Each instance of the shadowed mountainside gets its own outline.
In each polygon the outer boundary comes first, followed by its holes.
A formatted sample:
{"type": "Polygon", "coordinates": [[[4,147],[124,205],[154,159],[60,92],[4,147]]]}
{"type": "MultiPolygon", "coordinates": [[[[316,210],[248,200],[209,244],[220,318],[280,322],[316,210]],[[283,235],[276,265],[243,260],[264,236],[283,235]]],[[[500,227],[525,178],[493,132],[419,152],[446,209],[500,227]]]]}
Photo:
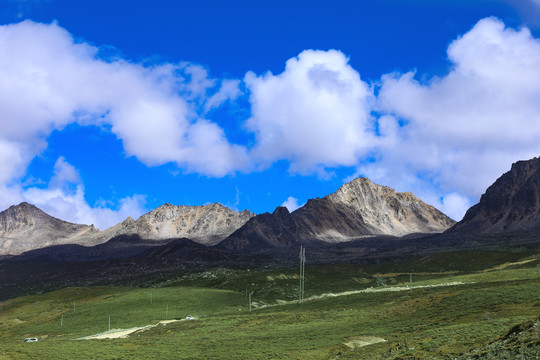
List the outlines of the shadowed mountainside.
{"type": "Polygon", "coordinates": [[[479,234],[491,234],[529,232],[540,229],[540,158],[534,158],[527,161],[519,161],[513,164],[510,170],[497,179],[486,191],[481,197],[480,202],[469,209],[461,221],[446,232],[449,234],[456,233],[479,234]]]}
{"type": "Polygon", "coordinates": [[[218,245],[229,250],[255,252],[270,247],[286,247],[298,244],[338,243],[352,241],[368,237],[384,235],[398,237],[415,233],[439,233],[452,226],[455,222],[435,208],[423,202],[411,193],[399,193],[388,187],[375,184],[366,178],[357,178],[326,197],[309,200],[304,206],[291,213],[285,207],[278,207],[273,214],[266,213],[256,216],[218,245]]]}

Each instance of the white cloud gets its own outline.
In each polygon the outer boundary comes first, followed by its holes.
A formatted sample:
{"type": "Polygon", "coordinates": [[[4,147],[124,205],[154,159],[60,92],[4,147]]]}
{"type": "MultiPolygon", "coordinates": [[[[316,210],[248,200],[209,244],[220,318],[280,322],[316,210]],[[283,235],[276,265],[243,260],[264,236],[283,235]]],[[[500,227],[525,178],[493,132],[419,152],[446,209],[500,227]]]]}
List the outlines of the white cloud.
{"type": "Polygon", "coordinates": [[[510,164],[520,159],[528,159],[540,154],[540,44],[527,29],[515,30],[506,28],[502,22],[492,17],[480,21],[467,33],[450,44],[447,54],[453,65],[448,75],[422,83],[415,79],[414,73],[384,75],[378,97],[379,111],[388,114],[379,119],[379,127],[382,133],[378,160],[374,163],[361,167],[361,173],[382,175],[392,185],[418,187],[421,192],[446,196],[443,205],[453,209],[454,217],[461,218],[465,204],[476,202],[483,191],[498,177],[510,168],[510,164]],[[401,126],[397,119],[406,121],[401,126]]]}
{"type": "Polygon", "coordinates": [[[208,71],[203,67],[199,65],[195,64],[187,63],[183,63],[182,65],[184,76],[188,78],[188,80],[184,86],[184,90],[188,93],[188,97],[192,100],[204,99],[206,96],[208,91],[216,85],[216,80],[210,79],[208,75],[208,71]]]}
{"type": "Polygon", "coordinates": [[[0,138],[0,162],[1,166],[0,177],[0,184],[4,184],[7,183],[15,177],[23,175],[26,168],[32,157],[31,154],[33,152],[28,149],[34,147],[30,144],[25,144],[24,142],[12,141],[9,139],[4,139],[0,138]]]}
{"type": "Polygon", "coordinates": [[[93,206],[89,205],[85,199],[85,192],[78,171],[61,156],[55,163],[53,175],[47,187],[32,187],[24,188],[19,184],[4,185],[0,183],[0,207],[4,208],[25,201],[33,204],[52,216],[74,223],[87,224],[93,224],[98,228],[103,230],[122,221],[128,216],[136,218],[146,212],[145,205],[146,201],[145,196],[136,194],[119,200],[117,206],[109,202],[101,201],[93,206]]]}
{"type": "Polygon", "coordinates": [[[372,93],[368,85],[361,80],[359,74],[348,64],[348,60],[341,52],[333,50],[327,51],[307,50],[288,60],[284,72],[278,75],[270,73],[258,76],[251,72],[246,75],[244,80],[249,90],[253,116],[247,121],[247,128],[255,133],[256,143],[252,151],[253,158],[266,164],[285,159],[290,161],[290,172],[306,174],[323,170],[329,167],[350,166],[356,164],[358,160],[372,145],[369,118],[372,93]]]}
{"type": "Polygon", "coordinates": [[[146,212],[144,205],[145,203],[145,197],[141,195],[134,195],[130,197],[123,198],[118,201],[119,207],[115,209],[99,205],[93,207],[88,204],[84,197],[84,187],[78,184],[74,193],[68,193],[59,188],[49,188],[45,189],[35,188],[31,188],[24,191],[22,200],[32,203],[47,213],[63,220],[75,223],[84,224],[93,224],[98,228],[103,230],[124,220],[129,216],[136,218],[146,212]]]}
{"type": "Polygon", "coordinates": [[[461,220],[466,211],[472,206],[472,204],[469,199],[457,193],[449,193],[442,198],[438,207],[442,212],[454,219],[458,221],[461,220]]]}
{"type": "MultiPolygon", "coordinates": [[[[99,49],[85,43],[75,42],[71,35],[56,24],[42,24],[25,21],[19,24],[0,26],[0,107],[2,114],[0,121],[0,141],[19,147],[19,164],[5,177],[16,176],[45,145],[44,141],[50,132],[77,121],[84,125],[92,124],[110,124],[112,130],[123,142],[127,154],[135,156],[146,165],[158,165],[174,161],[180,166],[212,176],[222,176],[235,172],[243,161],[228,158],[236,155],[245,156],[245,148],[229,144],[223,131],[218,125],[207,120],[198,120],[197,107],[203,105],[210,90],[217,82],[209,78],[205,69],[197,65],[183,63],[143,66],[120,59],[105,61],[98,57],[99,49]],[[201,121],[208,128],[212,128],[208,138],[198,132],[201,121]],[[214,140],[219,132],[219,147],[207,147],[202,145],[214,140]],[[208,154],[217,148],[220,152],[208,154]],[[197,137],[189,136],[197,132],[197,137]]],[[[224,98],[224,94],[212,100],[214,107],[224,98]]]]}
{"type": "Polygon", "coordinates": [[[86,43],[75,41],[69,33],[55,23],[47,24],[25,21],[17,24],[0,26],[0,162],[2,169],[0,176],[0,206],[4,208],[22,201],[29,201],[54,216],[73,222],[92,223],[102,229],[121,221],[127,216],[137,217],[144,212],[144,197],[137,195],[118,200],[116,206],[107,201],[91,206],[84,199],[84,188],[77,170],[61,156],[54,165],[54,173],[47,188],[34,187],[24,188],[20,181],[32,159],[47,147],[47,137],[54,130],[75,122],[84,125],[107,125],[122,140],[126,154],[135,156],[146,165],[157,165],[172,162],[185,170],[218,177],[233,173],[248,165],[246,149],[229,143],[222,128],[209,120],[198,118],[199,109],[216,107],[235,96],[234,82],[222,81],[220,89],[215,88],[219,81],[209,78],[207,70],[198,65],[186,63],[142,66],[119,58],[108,60],[100,58],[99,49],[86,43]]]}
{"type": "MultiPolygon", "coordinates": [[[[449,45],[448,56],[453,65],[447,75],[424,82],[417,80],[414,72],[383,75],[375,97],[372,89],[349,64],[346,56],[338,51],[307,50],[288,60],[283,73],[256,75],[249,71],[244,78],[252,113],[244,128],[255,136],[250,145],[229,143],[224,128],[204,117],[214,109],[242,95],[240,81],[211,79],[203,66],[187,63],[144,66],[118,58],[110,60],[100,58],[98,48],[74,40],[70,34],[56,24],[39,24],[29,21],[0,27],[0,200],[0,205],[11,206],[18,199],[34,199],[58,214],[71,214],[72,219],[88,219],[112,218],[126,209],[140,213],[143,202],[139,197],[126,198],[115,211],[103,205],[89,206],[84,200],[84,188],[74,167],[61,158],[56,162],[55,173],[47,189],[33,188],[26,190],[16,183],[24,174],[31,160],[46,148],[48,134],[71,123],[105,125],[122,140],[127,155],[135,156],[147,166],[174,162],[183,170],[218,177],[237,172],[264,168],[279,160],[289,161],[291,173],[325,175],[334,167],[357,167],[357,175],[366,175],[376,182],[394,187],[399,191],[411,191],[458,219],[489,185],[518,159],[527,159],[540,154],[540,43],[527,29],[515,30],[506,28],[499,20],[488,18],[480,21],[468,32],[449,45]],[[376,119],[370,115],[374,108],[381,115],[376,119]]],[[[291,197],[283,204],[291,209],[299,206],[297,200],[291,197]]]]}
{"type": "Polygon", "coordinates": [[[233,101],[239,97],[241,93],[239,86],[241,81],[237,80],[226,79],[221,82],[221,86],[218,92],[211,96],[205,103],[204,108],[205,112],[207,112],[222,105],[227,101],[233,101]]]}
{"type": "Polygon", "coordinates": [[[292,212],[299,208],[303,206],[305,204],[299,204],[298,199],[295,198],[291,196],[289,196],[285,202],[283,202],[281,206],[285,207],[290,211],[288,212],[292,212]]]}
{"type": "Polygon", "coordinates": [[[211,122],[204,119],[200,119],[191,126],[186,135],[186,143],[188,146],[185,150],[184,157],[190,161],[179,162],[179,164],[184,166],[188,171],[217,176],[221,176],[228,173],[233,169],[248,169],[250,166],[250,160],[244,147],[236,145],[231,145],[227,140],[223,129],[211,122]]]}
{"type": "Polygon", "coordinates": [[[70,164],[66,161],[64,157],[57,158],[54,168],[54,172],[53,176],[50,181],[50,186],[57,188],[62,188],[70,184],[77,184],[81,183],[80,175],[76,169],[70,164]]]}

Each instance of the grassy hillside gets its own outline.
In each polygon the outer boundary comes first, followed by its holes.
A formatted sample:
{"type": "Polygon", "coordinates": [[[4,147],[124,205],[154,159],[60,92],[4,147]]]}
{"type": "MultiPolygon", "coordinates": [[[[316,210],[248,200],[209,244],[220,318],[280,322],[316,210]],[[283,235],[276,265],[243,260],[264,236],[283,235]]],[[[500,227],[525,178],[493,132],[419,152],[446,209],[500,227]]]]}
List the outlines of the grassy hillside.
{"type": "Polygon", "coordinates": [[[44,294],[16,298],[0,304],[0,359],[135,359],[158,358],[193,359],[336,359],[446,359],[480,345],[506,333],[513,325],[536,317],[540,312],[540,269],[537,257],[520,254],[483,254],[482,260],[471,261],[482,254],[469,253],[419,259],[398,264],[373,266],[337,265],[306,268],[306,302],[294,303],[298,285],[297,270],[246,271],[222,269],[164,279],[146,288],[93,287],[87,288],[68,288],[44,294]],[[110,316],[112,329],[137,327],[157,323],[161,320],[184,318],[188,315],[196,316],[195,320],[174,322],[131,334],[128,338],[104,340],[73,340],[78,338],[107,331],[110,316]],[[253,293],[253,312],[248,311],[247,293],[253,293]],[[38,337],[40,342],[22,343],[25,337],[38,337]],[[362,347],[358,346],[378,339],[386,341],[362,347]],[[411,270],[413,272],[413,290],[408,289],[411,270]],[[467,264],[462,271],[456,264],[460,262],[467,264]],[[404,291],[389,291],[397,287],[405,287],[404,291]],[[454,283],[449,286],[426,287],[454,283]]]}

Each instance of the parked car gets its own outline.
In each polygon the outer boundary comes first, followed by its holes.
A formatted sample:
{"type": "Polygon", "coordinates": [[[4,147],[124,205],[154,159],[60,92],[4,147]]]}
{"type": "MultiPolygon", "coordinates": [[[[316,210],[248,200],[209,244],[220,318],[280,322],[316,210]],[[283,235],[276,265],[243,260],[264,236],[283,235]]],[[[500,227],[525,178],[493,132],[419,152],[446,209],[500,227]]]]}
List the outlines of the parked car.
{"type": "Polygon", "coordinates": [[[37,342],[38,340],[38,338],[34,338],[36,337],[32,338],[26,338],[22,341],[25,342],[37,342]]]}
{"type": "Polygon", "coordinates": [[[187,315],[185,319],[188,320],[192,320],[195,318],[193,316],[189,315],[188,316],[187,315]]]}

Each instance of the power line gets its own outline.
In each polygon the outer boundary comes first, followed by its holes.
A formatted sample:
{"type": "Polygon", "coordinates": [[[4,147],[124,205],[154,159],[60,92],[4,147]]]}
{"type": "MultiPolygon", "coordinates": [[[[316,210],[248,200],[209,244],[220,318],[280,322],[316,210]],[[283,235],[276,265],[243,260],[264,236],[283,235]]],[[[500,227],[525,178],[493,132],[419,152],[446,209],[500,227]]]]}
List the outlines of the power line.
{"type": "Polygon", "coordinates": [[[299,295],[299,303],[303,302],[304,298],[305,278],[305,263],[306,259],[305,254],[305,249],[302,245],[300,248],[300,252],[299,256],[300,260],[300,274],[299,295]]]}

